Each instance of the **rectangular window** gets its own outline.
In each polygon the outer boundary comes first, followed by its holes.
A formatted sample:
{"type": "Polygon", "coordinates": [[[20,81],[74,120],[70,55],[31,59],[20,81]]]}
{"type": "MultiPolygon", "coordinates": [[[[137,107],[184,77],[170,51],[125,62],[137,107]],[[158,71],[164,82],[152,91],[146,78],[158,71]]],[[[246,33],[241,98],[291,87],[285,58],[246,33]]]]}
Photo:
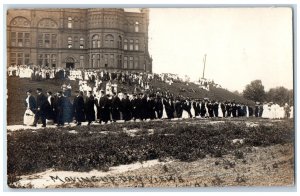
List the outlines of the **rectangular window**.
{"type": "Polygon", "coordinates": [[[11,46],[16,46],[16,38],[17,40],[16,36],[16,32],[11,32],[11,46]]]}
{"type": "Polygon", "coordinates": [[[129,69],[133,69],[133,57],[130,57],[129,62],[129,69]]]}
{"type": "Polygon", "coordinates": [[[139,64],[138,61],[138,57],[136,57],[134,63],[134,68],[137,69],[138,69],[139,66],[137,65],[139,64]]]}
{"type": "Polygon", "coordinates": [[[11,53],[10,59],[12,59],[10,61],[11,65],[15,65],[16,63],[16,53],[11,53]]]}
{"type": "Polygon", "coordinates": [[[92,57],[92,67],[94,67],[95,69],[97,61],[96,56],[96,54],[93,54],[92,57]]]}
{"type": "Polygon", "coordinates": [[[23,33],[18,33],[18,45],[19,47],[23,47],[23,33]]]}
{"type": "Polygon", "coordinates": [[[82,38],[80,38],[80,49],[83,49],[84,47],[84,39],[82,38]]]}
{"type": "Polygon", "coordinates": [[[52,34],[52,41],[51,39],[52,43],[52,47],[55,48],[57,47],[57,35],[56,34],[52,34]]]}
{"type": "Polygon", "coordinates": [[[53,54],[51,56],[51,65],[52,67],[56,67],[56,56],[57,55],[53,54]]]}
{"type": "Polygon", "coordinates": [[[44,38],[45,47],[48,48],[50,47],[50,34],[45,34],[45,40],[44,38]]]}
{"type": "Polygon", "coordinates": [[[25,65],[28,65],[30,62],[30,54],[26,53],[25,56],[25,65]]]}
{"type": "Polygon", "coordinates": [[[127,69],[128,65],[128,57],[126,55],[124,58],[124,68],[127,69]]]}
{"type": "Polygon", "coordinates": [[[80,67],[84,68],[82,67],[84,67],[84,56],[82,54],[80,57],[80,67]]]}
{"type": "Polygon", "coordinates": [[[68,17],[68,28],[72,28],[72,18],[70,17],[68,17]]]}
{"type": "Polygon", "coordinates": [[[49,67],[51,60],[50,58],[50,54],[45,54],[45,66],[49,67]]]}
{"type": "Polygon", "coordinates": [[[133,50],[133,40],[130,40],[130,43],[129,50],[133,50]]]}
{"type": "Polygon", "coordinates": [[[43,56],[44,55],[40,54],[38,56],[38,65],[42,66],[43,64],[43,56]]]}
{"type": "Polygon", "coordinates": [[[139,49],[139,40],[135,40],[135,50],[138,51],[139,49]]]}
{"type": "Polygon", "coordinates": [[[38,47],[41,48],[43,47],[43,34],[38,34],[38,47]]]}
{"type": "Polygon", "coordinates": [[[25,45],[26,47],[30,47],[30,34],[29,33],[25,33],[25,45]]]}
{"type": "Polygon", "coordinates": [[[17,64],[19,65],[23,65],[23,53],[18,53],[17,56],[17,64]]]}

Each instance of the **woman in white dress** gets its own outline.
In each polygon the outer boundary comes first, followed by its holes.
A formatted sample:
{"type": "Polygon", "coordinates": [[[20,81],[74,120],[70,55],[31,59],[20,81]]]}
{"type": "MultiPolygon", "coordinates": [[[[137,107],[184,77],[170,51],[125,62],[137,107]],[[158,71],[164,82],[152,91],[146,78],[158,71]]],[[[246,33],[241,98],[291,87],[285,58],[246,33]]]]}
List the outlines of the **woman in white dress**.
{"type": "Polygon", "coordinates": [[[270,109],[268,104],[266,103],[264,103],[263,108],[262,118],[270,118],[270,110],[268,109],[270,109]]]}
{"type": "Polygon", "coordinates": [[[23,120],[23,124],[28,126],[33,124],[34,122],[34,116],[35,116],[34,112],[36,107],[36,103],[35,99],[31,94],[31,90],[29,90],[25,93],[27,93],[27,97],[25,101],[26,108],[27,108],[25,112],[23,120]]]}
{"type": "Polygon", "coordinates": [[[221,107],[221,103],[219,103],[218,106],[218,117],[223,117],[223,113],[221,107]]]}
{"type": "MultiPolygon", "coordinates": [[[[165,104],[163,104],[163,113],[162,118],[164,119],[168,118],[165,107],[165,104]]],[[[162,98],[162,103],[164,103],[164,100],[162,98]]]]}

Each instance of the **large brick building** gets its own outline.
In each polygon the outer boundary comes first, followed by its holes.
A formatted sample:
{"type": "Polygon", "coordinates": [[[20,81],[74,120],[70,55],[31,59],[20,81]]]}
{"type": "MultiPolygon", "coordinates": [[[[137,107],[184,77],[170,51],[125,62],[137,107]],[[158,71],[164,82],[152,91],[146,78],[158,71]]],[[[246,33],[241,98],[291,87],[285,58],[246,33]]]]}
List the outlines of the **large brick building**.
{"type": "Polygon", "coordinates": [[[100,9],[12,9],[7,11],[7,61],[8,65],[38,65],[52,67],[98,69],[123,70],[152,71],[152,60],[148,51],[148,39],[149,9],[143,9],[133,10],[98,8],[100,9]]]}

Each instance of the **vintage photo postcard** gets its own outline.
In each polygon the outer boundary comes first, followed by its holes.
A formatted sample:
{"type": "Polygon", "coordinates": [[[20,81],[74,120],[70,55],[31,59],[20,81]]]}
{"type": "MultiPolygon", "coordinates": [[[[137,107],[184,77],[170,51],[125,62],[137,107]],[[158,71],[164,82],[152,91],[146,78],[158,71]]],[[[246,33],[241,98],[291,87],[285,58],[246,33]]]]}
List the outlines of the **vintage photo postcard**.
{"type": "Polygon", "coordinates": [[[99,188],[139,188],[146,187],[165,188],[192,187],[295,187],[295,143],[293,69],[294,56],[293,51],[293,8],[287,6],[271,7],[158,8],[145,7],[137,8],[101,8],[92,6],[88,8],[33,8],[10,8],[6,10],[6,44],[7,122],[5,140],[7,148],[7,184],[10,190],[21,189],[99,188]]]}

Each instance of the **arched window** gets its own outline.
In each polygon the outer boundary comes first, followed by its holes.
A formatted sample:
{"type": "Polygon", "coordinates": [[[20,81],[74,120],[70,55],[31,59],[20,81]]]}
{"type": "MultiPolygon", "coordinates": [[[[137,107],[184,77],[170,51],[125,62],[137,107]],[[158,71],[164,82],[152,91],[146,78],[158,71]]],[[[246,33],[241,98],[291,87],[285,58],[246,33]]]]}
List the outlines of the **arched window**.
{"type": "Polygon", "coordinates": [[[72,28],[73,24],[72,19],[71,17],[68,17],[68,28],[72,28]]]}
{"type": "Polygon", "coordinates": [[[135,22],[135,32],[139,32],[139,22],[135,22]]]}
{"type": "Polygon", "coordinates": [[[113,36],[109,34],[110,35],[106,35],[105,38],[105,46],[108,47],[112,48],[114,45],[114,37],[113,36]]]}
{"type": "Polygon", "coordinates": [[[128,50],[128,40],[126,38],[124,41],[124,50],[128,50]]]}
{"type": "Polygon", "coordinates": [[[135,40],[135,50],[139,50],[139,40],[135,40]]]}
{"type": "Polygon", "coordinates": [[[79,42],[81,42],[79,44],[81,49],[85,48],[84,47],[84,38],[81,37],[79,42]]]}
{"type": "Polygon", "coordinates": [[[100,40],[99,36],[96,34],[97,35],[93,35],[92,38],[92,48],[100,48],[101,43],[100,40]]]}
{"type": "Polygon", "coordinates": [[[72,48],[72,37],[70,35],[68,38],[68,48],[72,48]]]}

